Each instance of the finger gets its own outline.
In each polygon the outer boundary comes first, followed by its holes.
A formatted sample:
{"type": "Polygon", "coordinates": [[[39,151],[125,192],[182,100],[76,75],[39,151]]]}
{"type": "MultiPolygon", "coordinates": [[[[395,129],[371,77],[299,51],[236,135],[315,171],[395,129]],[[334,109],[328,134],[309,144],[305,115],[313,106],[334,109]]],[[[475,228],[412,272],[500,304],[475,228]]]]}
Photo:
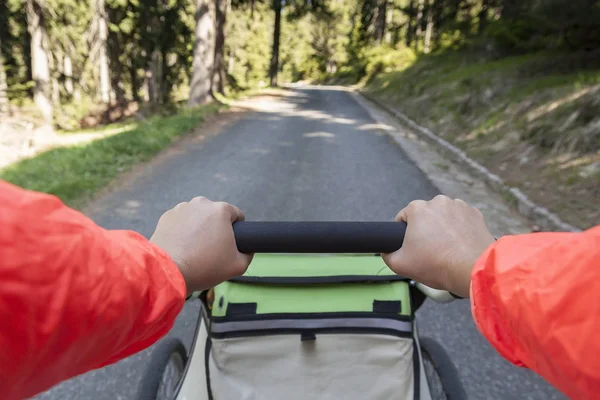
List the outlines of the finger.
{"type": "Polygon", "coordinates": [[[395,221],[398,222],[407,222],[407,211],[408,207],[406,207],[399,211],[395,218],[395,221]]]}
{"type": "Polygon", "coordinates": [[[239,265],[239,268],[237,268],[236,272],[238,276],[240,276],[244,274],[247,270],[253,258],[254,254],[250,254],[238,253],[238,258],[237,265],[239,265]]]}
{"type": "Polygon", "coordinates": [[[405,252],[402,248],[392,253],[382,254],[382,258],[386,265],[395,273],[399,275],[409,277],[410,275],[410,263],[406,262],[406,256],[405,252]]]}
{"type": "Polygon", "coordinates": [[[242,255],[245,266],[246,264],[246,270],[252,261],[254,256],[254,253],[248,254],[239,253],[242,255]]]}
{"type": "Polygon", "coordinates": [[[244,221],[245,217],[244,213],[238,208],[237,207],[225,202],[218,202],[216,206],[220,207],[221,211],[225,213],[232,223],[239,221],[244,221]]]}
{"type": "Polygon", "coordinates": [[[196,203],[203,202],[210,202],[210,200],[203,196],[198,196],[193,198],[189,201],[192,202],[196,203]]]}
{"type": "Polygon", "coordinates": [[[427,201],[426,203],[424,200],[415,200],[410,202],[407,206],[398,213],[395,219],[398,222],[402,221],[408,223],[409,215],[410,214],[416,209],[418,209],[426,205],[427,201]]]}
{"type": "Polygon", "coordinates": [[[381,256],[385,264],[389,267],[391,262],[392,254],[394,253],[382,253],[381,256]]]}
{"type": "Polygon", "coordinates": [[[245,215],[243,211],[237,207],[232,205],[230,205],[232,209],[232,218],[231,222],[244,221],[245,219],[245,215]]]}
{"type": "Polygon", "coordinates": [[[440,202],[442,203],[450,201],[451,199],[447,196],[441,194],[437,194],[431,201],[432,202],[440,202]]]}
{"type": "Polygon", "coordinates": [[[182,202],[178,203],[175,207],[172,208],[174,209],[178,209],[182,207],[187,204],[189,203],[186,202],[182,202]]]}
{"type": "Polygon", "coordinates": [[[457,199],[454,199],[455,203],[459,204],[464,207],[465,206],[471,207],[470,206],[470,205],[463,200],[459,198],[455,198],[457,199]]]}

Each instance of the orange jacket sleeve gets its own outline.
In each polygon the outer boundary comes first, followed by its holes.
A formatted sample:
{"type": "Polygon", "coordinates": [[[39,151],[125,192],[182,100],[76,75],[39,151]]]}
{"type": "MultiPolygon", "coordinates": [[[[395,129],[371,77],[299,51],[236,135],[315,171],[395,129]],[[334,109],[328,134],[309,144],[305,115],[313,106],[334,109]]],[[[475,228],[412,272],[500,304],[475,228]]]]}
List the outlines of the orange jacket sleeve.
{"type": "Polygon", "coordinates": [[[600,388],[600,226],[581,233],[540,233],[505,237],[500,239],[485,252],[478,261],[472,273],[471,298],[473,315],[478,328],[499,353],[514,364],[532,369],[572,399],[587,399],[598,398],[600,388]]]}
{"type": "Polygon", "coordinates": [[[178,269],[168,255],[134,232],[104,230],[83,215],[65,206],[56,197],[27,191],[0,181],[0,399],[21,399],[47,389],[65,379],[117,361],[150,345],[169,331],[183,305],[186,291],[185,283],[178,269]]]}

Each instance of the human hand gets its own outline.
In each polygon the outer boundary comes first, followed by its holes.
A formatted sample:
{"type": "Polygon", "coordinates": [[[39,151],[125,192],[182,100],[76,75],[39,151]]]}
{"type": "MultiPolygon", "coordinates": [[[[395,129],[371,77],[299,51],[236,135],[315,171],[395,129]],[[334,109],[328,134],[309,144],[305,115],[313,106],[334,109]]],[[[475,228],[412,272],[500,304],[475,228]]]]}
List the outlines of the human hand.
{"type": "Polygon", "coordinates": [[[430,201],[415,200],[397,214],[396,220],[407,222],[407,228],[403,246],[396,252],[383,255],[384,262],[397,274],[408,277],[433,288],[446,290],[463,297],[469,297],[471,272],[478,258],[495,240],[488,229],[481,212],[461,200],[453,200],[440,194],[430,201]]]}
{"type": "Polygon", "coordinates": [[[209,288],[226,280],[243,274],[251,262],[252,256],[240,253],[237,249],[232,224],[237,221],[245,219],[243,212],[236,207],[223,202],[213,202],[203,197],[197,197],[188,202],[183,202],[162,215],[152,236],[150,241],[167,252],[180,269],[186,283],[188,293],[209,288]]]}

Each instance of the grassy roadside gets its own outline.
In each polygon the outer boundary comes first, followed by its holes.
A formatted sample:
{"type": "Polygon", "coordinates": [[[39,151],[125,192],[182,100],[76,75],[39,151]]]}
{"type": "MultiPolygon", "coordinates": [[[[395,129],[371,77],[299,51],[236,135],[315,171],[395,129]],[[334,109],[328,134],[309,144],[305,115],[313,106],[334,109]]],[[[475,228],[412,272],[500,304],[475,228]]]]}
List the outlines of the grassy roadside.
{"type": "Polygon", "coordinates": [[[368,94],[396,107],[409,117],[465,151],[473,158],[504,179],[509,185],[519,187],[537,203],[546,207],[571,224],[584,228],[592,226],[600,219],[600,210],[597,206],[600,201],[600,65],[598,54],[536,54],[489,60],[482,60],[468,54],[452,52],[443,54],[421,57],[411,66],[403,70],[380,74],[363,88],[368,94]]]}
{"type": "Polygon", "coordinates": [[[0,178],[27,189],[48,193],[55,195],[71,206],[79,207],[97,191],[119,175],[137,164],[148,160],[179,137],[189,132],[208,116],[217,113],[221,106],[216,102],[193,109],[183,109],[174,115],[168,116],[154,116],[145,121],[128,123],[123,131],[117,134],[82,145],[52,149],[29,159],[22,160],[0,171],[0,178]]]}

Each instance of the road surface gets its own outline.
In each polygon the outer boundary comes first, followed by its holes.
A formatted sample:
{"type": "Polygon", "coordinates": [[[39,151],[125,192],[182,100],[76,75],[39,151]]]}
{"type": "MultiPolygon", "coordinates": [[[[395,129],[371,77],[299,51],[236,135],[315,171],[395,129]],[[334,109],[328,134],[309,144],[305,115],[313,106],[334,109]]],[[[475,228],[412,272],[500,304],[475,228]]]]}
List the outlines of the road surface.
{"type": "MultiPolygon", "coordinates": [[[[387,135],[378,129],[369,115],[347,92],[331,89],[295,88],[287,96],[275,99],[260,112],[249,112],[218,135],[202,142],[189,144],[181,153],[159,162],[124,188],[99,200],[91,217],[106,228],[133,229],[149,237],[161,213],[180,202],[199,195],[236,204],[244,210],[249,220],[391,220],[402,206],[417,198],[429,198],[437,194],[437,190],[400,148],[392,143],[387,135]]],[[[426,304],[418,313],[421,334],[434,337],[444,345],[458,367],[470,399],[562,399],[550,386],[530,372],[512,366],[502,360],[477,332],[471,320],[468,301],[460,301],[448,305],[426,304]]],[[[61,384],[40,397],[44,399],[97,399],[108,400],[133,398],[150,352],[145,351],[110,367],[95,371],[61,384]]],[[[198,305],[187,304],[170,335],[181,337],[189,345],[196,321],[198,305]]]]}

